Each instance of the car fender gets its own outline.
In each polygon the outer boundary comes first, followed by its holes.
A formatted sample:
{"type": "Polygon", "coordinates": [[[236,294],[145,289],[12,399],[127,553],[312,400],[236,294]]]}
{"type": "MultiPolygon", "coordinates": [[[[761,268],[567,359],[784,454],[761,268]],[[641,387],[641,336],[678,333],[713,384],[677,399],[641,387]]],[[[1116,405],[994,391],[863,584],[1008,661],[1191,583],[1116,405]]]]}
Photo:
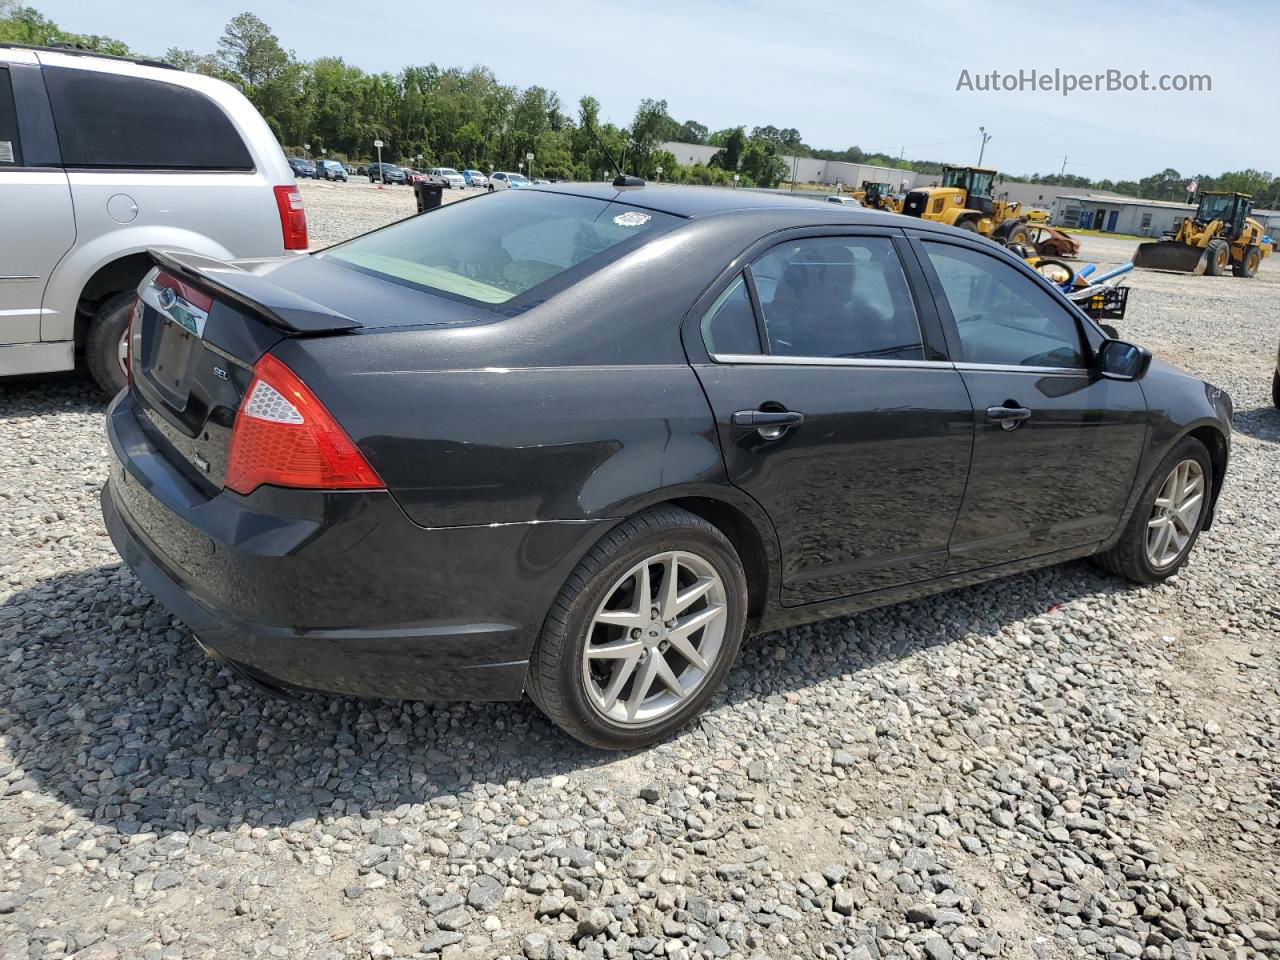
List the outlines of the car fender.
{"type": "Polygon", "coordinates": [[[74,339],[77,307],[86,284],[102,267],[130,255],[146,252],[147,248],[156,247],[198,254],[221,260],[235,259],[233,254],[220,244],[195,231],[177,227],[145,225],[137,227],[126,227],[106,233],[82,245],[73,247],[54,268],[43,299],[41,338],[45,341],[63,341],[74,339]]]}

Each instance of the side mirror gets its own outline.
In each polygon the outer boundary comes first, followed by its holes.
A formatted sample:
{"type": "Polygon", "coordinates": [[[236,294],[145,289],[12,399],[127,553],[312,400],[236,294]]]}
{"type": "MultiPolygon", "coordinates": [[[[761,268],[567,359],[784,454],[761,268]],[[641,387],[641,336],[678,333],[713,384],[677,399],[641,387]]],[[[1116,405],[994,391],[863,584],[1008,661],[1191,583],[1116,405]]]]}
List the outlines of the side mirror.
{"type": "Polygon", "coordinates": [[[1107,339],[1101,346],[1097,355],[1098,371],[1106,378],[1128,381],[1140,379],[1146,373],[1152,358],[1151,352],[1145,348],[1121,340],[1107,339]]]}

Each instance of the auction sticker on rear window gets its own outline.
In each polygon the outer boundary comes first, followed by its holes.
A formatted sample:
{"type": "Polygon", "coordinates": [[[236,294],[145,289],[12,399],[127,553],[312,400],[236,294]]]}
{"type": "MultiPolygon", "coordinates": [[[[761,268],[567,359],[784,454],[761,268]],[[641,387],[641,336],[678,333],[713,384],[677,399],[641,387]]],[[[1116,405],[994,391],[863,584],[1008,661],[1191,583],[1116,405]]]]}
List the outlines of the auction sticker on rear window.
{"type": "Polygon", "coordinates": [[[11,141],[0,140],[0,162],[11,163],[15,162],[15,155],[12,143],[11,141]]]}
{"type": "Polygon", "coordinates": [[[651,215],[634,211],[629,211],[612,217],[614,224],[625,227],[634,227],[641,226],[648,222],[651,218],[651,215]]]}

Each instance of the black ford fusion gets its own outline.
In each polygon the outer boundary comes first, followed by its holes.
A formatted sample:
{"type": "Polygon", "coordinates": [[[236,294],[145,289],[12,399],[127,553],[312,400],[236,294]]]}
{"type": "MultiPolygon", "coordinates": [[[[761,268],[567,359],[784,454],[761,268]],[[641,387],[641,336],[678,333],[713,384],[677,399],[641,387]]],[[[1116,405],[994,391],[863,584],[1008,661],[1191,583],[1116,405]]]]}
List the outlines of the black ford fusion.
{"type": "Polygon", "coordinates": [[[1222,392],[1104,333],[1032,270],[988,241],[943,226],[766,194],[620,183],[513,190],[453,203],[302,259],[231,264],[159,251],[131,319],[128,388],[112,403],[107,424],[115,461],[101,502],[112,540],[141,581],[194,631],[203,647],[258,685],[394,698],[531,699],[572,736],[604,748],[636,747],[666,735],[703,709],[730,668],[745,634],[850,612],[1088,555],[1135,582],[1160,582],[1178,570],[1213,513],[1227,464],[1231,402],[1222,392]]]}

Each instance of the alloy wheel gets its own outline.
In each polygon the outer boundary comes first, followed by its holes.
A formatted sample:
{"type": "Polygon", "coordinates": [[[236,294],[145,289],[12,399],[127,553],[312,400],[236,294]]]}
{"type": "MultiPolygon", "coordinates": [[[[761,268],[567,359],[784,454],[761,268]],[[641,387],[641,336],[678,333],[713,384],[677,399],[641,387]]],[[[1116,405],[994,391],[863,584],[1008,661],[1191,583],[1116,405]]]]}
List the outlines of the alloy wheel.
{"type": "Polygon", "coordinates": [[[1146,552],[1148,562],[1156,569],[1167,567],[1178,560],[1194,533],[1203,507],[1205,486],[1203,468],[1197,460],[1187,459],[1178,463],[1167,477],[1154,502],[1147,529],[1146,552]]]}
{"type": "Polygon", "coordinates": [[[651,724],[680,708],[712,672],[723,645],[729,615],[724,581],[711,563],[694,553],[668,550],[636,564],[612,585],[590,624],[582,658],[582,676],[590,704],[601,716],[621,725],[635,726],[651,724]]]}

